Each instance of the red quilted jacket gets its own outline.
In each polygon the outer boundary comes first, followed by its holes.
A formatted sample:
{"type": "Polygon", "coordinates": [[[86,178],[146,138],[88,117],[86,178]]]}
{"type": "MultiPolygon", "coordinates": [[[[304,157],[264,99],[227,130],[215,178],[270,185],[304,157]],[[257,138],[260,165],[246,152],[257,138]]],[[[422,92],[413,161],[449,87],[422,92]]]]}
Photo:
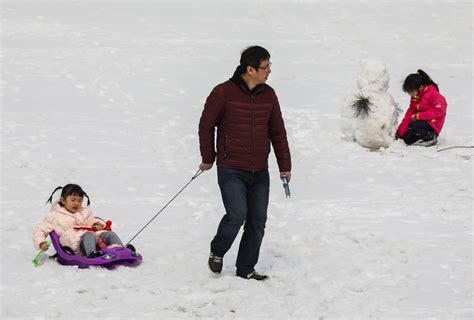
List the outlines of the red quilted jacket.
{"type": "Polygon", "coordinates": [[[403,137],[408,130],[408,126],[412,119],[411,118],[414,114],[417,120],[426,120],[437,133],[439,135],[443,127],[446,115],[447,104],[446,100],[438,91],[435,86],[429,84],[429,86],[419,91],[418,97],[411,98],[409,107],[397,131],[399,135],[403,137]]]}
{"type": "Polygon", "coordinates": [[[253,172],[268,168],[268,156],[270,152],[270,143],[272,144],[277,160],[280,172],[291,171],[291,159],[285,127],[277,97],[273,89],[265,84],[258,85],[251,92],[239,74],[234,74],[233,78],[215,87],[210,94],[206,101],[199,125],[200,150],[203,163],[214,163],[216,156],[218,166],[247,170],[253,172]],[[217,152],[214,145],[215,134],[215,127],[217,127],[217,152]]]}

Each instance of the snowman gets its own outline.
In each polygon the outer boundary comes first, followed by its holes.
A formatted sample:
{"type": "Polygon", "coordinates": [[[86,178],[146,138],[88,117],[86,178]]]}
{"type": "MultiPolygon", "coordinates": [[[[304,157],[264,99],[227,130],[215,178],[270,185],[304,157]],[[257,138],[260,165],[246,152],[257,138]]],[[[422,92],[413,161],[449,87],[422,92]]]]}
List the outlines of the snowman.
{"type": "Polygon", "coordinates": [[[380,61],[370,60],[366,60],[361,65],[361,70],[357,82],[357,90],[345,100],[341,114],[341,129],[343,134],[343,138],[349,141],[354,141],[362,146],[372,150],[377,150],[381,148],[386,148],[393,142],[397,126],[397,121],[400,110],[393,98],[387,91],[389,87],[389,77],[385,67],[380,61]]]}

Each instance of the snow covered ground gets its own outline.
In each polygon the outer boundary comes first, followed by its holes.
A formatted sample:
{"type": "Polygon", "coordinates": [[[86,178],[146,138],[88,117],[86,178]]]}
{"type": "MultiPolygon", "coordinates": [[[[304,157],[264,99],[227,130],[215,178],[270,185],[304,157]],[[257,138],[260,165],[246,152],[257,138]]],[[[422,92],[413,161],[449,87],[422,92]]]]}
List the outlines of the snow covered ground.
{"type": "Polygon", "coordinates": [[[136,2],[1,2],[1,161],[1,319],[188,318],[288,318],[329,319],[333,318],[468,319],[473,317],[473,209],[473,149],[436,150],[456,145],[473,145],[472,58],[472,3],[464,2],[447,3],[436,1],[374,3],[308,2],[253,3],[247,2],[164,3],[136,2]],[[126,242],[192,177],[200,163],[197,126],[205,99],[215,85],[231,77],[243,48],[257,43],[272,53],[273,70],[268,83],[276,89],[285,117],[293,159],[292,199],[285,199],[273,154],[270,167],[272,182],[268,224],[257,270],[272,276],[264,283],[243,280],[233,276],[237,242],[224,260],[224,274],[215,278],[206,267],[209,245],[223,211],[214,169],[200,176],[133,242],[145,258],[142,266],[111,271],[60,266],[51,260],[36,269],[30,263],[36,252],[31,243],[32,230],[50,208],[43,204],[56,186],[72,182],[80,184],[91,197],[94,214],[112,220],[114,229],[126,242]],[[341,139],[339,116],[344,97],[354,88],[360,62],[367,57],[381,60],[387,67],[391,81],[390,93],[405,111],[410,98],[400,90],[404,77],[422,67],[439,85],[448,102],[448,117],[437,147],[406,147],[398,141],[386,150],[372,152],[341,139]]]}

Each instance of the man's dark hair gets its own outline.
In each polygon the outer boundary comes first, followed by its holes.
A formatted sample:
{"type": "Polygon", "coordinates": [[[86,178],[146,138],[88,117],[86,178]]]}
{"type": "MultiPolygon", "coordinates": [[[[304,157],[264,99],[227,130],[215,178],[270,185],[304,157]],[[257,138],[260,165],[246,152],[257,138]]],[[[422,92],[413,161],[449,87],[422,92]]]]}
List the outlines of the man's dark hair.
{"type": "Polygon", "coordinates": [[[404,82],[402,87],[404,92],[405,92],[409,93],[414,91],[418,91],[421,85],[425,85],[426,86],[431,85],[435,86],[438,91],[439,91],[438,85],[431,79],[429,75],[424,72],[423,70],[419,69],[416,73],[408,75],[404,82]]]}
{"type": "Polygon", "coordinates": [[[250,66],[257,70],[260,65],[261,61],[268,60],[270,59],[270,53],[264,48],[260,46],[252,46],[245,49],[241,54],[240,64],[238,68],[241,75],[247,71],[247,67],[250,66]]]}

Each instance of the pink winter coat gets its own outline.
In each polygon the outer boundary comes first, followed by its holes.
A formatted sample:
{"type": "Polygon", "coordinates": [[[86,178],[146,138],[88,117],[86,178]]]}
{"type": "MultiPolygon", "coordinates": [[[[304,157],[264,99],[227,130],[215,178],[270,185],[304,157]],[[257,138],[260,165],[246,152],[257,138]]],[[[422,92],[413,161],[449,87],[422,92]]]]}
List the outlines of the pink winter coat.
{"type": "Polygon", "coordinates": [[[94,217],[90,209],[82,207],[78,212],[72,213],[68,211],[58,203],[54,203],[49,213],[39,225],[34,229],[33,236],[33,242],[35,247],[39,249],[40,243],[44,242],[49,233],[54,229],[60,237],[61,245],[70,247],[74,252],[78,253],[82,235],[88,231],[86,230],[74,230],[73,226],[90,227],[95,223],[99,223],[105,227],[105,223],[104,221],[94,217]]]}
{"type": "Polygon", "coordinates": [[[427,87],[420,90],[417,97],[412,97],[410,101],[410,105],[406,113],[404,118],[399,126],[397,132],[402,138],[408,130],[408,126],[411,121],[412,116],[416,114],[416,120],[426,120],[439,136],[445,120],[447,105],[446,100],[432,84],[427,87]]]}

